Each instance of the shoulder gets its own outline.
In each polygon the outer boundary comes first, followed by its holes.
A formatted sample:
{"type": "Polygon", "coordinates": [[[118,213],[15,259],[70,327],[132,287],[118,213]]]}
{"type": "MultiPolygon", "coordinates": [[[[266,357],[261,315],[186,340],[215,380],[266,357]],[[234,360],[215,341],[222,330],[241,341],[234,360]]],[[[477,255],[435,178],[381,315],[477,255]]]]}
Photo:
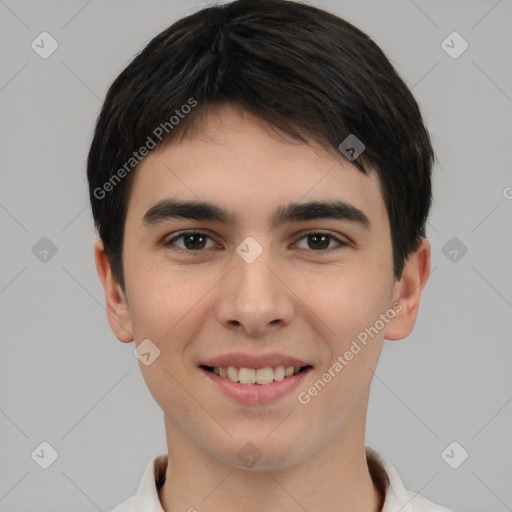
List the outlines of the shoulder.
{"type": "Polygon", "coordinates": [[[416,493],[410,491],[406,491],[406,497],[410,500],[407,505],[402,512],[455,512],[452,510],[447,508],[433,502],[416,493]]]}
{"type": "Polygon", "coordinates": [[[135,496],[132,496],[118,505],[113,509],[109,512],[137,512],[136,506],[135,503],[135,496]]]}
{"type": "Polygon", "coordinates": [[[406,489],[402,480],[399,474],[393,465],[385,458],[373,449],[366,447],[368,465],[372,478],[381,491],[384,496],[384,504],[381,512],[455,512],[449,509],[430,501],[419,494],[406,489]]]}

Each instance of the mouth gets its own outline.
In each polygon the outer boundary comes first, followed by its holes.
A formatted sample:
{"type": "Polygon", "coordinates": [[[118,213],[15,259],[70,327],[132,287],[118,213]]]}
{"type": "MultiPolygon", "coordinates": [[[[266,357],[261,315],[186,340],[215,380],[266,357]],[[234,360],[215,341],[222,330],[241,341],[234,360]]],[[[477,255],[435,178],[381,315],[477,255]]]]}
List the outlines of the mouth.
{"type": "Polygon", "coordinates": [[[271,352],[261,353],[257,355],[244,352],[230,352],[196,362],[199,371],[213,387],[214,391],[219,391],[224,395],[244,405],[254,406],[268,404],[293,397],[293,391],[303,384],[314,367],[307,359],[300,359],[282,352],[271,352]]]}
{"type": "Polygon", "coordinates": [[[251,368],[243,367],[239,368],[234,366],[221,366],[217,367],[200,365],[199,368],[216,375],[223,379],[244,385],[259,385],[263,386],[288,379],[298,374],[306,372],[313,367],[309,365],[300,367],[296,366],[269,366],[261,368],[251,368]]]}

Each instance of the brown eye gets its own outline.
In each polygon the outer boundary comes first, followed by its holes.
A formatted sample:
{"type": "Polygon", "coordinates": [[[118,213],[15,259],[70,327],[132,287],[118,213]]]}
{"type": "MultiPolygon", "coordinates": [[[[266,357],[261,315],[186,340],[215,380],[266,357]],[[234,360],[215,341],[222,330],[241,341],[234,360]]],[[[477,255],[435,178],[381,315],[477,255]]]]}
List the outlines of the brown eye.
{"type": "Polygon", "coordinates": [[[306,249],[310,249],[314,251],[320,252],[324,252],[328,249],[331,242],[334,241],[338,243],[334,247],[345,246],[349,245],[332,234],[328,232],[318,232],[313,232],[307,233],[299,240],[306,239],[307,241],[307,245],[306,249]]]}
{"type": "Polygon", "coordinates": [[[177,245],[178,250],[182,250],[186,252],[196,252],[200,251],[205,248],[206,242],[210,237],[204,233],[200,232],[185,232],[181,233],[164,243],[164,246],[177,245]],[[183,246],[175,244],[175,242],[180,239],[183,239],[183,246]]]}

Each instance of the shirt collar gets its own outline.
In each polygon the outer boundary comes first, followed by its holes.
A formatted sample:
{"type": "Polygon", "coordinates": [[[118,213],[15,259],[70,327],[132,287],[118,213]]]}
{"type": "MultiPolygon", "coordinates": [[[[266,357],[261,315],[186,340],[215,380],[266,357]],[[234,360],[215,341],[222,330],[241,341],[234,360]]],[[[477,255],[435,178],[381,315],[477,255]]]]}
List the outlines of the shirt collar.
{"type": "Polygon", "coordinates": [[[158,494],[158,489],[162,486],[165,481],[168,455],[165,453],[156,456],[148,463],[141,480],[135,498],[135,507],[137,511],[144,512],[164,512],[158,494]]]}
{"type": "MultiPolygon", "coordinates": [[[[406,490],[398,473],[391,463],[371,448],[366,447],[367,460],[370,474],[376,486],[385,498],[381,512],[393,512],[400,510],[407,512],[406,507],[411,500],[410,493],[406,490]]],[[[137,511],[152,512],[164,512],[158,495],[158,491],[165,481],[168,455],[164,453],[157,456],[150,460],[146,467],[134,499],[137,511]]]]}

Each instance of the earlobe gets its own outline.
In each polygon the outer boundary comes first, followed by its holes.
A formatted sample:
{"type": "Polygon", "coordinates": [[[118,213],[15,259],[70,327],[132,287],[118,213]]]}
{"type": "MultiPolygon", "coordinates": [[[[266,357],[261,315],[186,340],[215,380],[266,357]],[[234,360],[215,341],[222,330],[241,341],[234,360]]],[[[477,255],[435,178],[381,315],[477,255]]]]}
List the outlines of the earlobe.
{"type": "Polygon", "coordinates": [[[126,298],[120,286],[113,275],[108,257],[105,251],[102,239],[98,238],[94,246],[95,258],[97,271],[103,287],[105,295],[106,307],[108,320],[112,330],[119,340],[126,343],[134,340],[133,331],[130,314],[126,298]]]}
{"type": "Polygon", "coordinates": [[[389,322],[385,332],[385,338],[391,340],[399,340],[408,336],[412,331],[414,327],[418,313],[421,294],[427,282],[430,273],[431,257],[431,248],[430,243],[427,239],[423,238],[420,247],[413,253],[412,253],[405,263],[403,272],[399,281],[395,283],[393,303],[399,303],[400,307],[394,308],[397,312],[396,316],[389,322]]]}

